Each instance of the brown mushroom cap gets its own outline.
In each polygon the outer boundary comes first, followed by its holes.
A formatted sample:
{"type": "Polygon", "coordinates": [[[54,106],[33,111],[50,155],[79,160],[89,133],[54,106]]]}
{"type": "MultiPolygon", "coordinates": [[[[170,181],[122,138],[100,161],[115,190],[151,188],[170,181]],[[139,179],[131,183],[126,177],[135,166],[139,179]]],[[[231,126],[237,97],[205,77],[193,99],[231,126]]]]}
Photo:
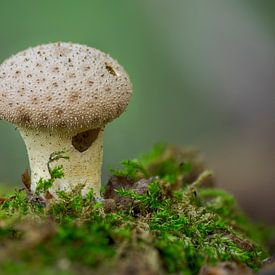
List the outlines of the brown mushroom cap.
{"type": "Polygon", "coordinates": [[[30,48],[15,55],[5,61],[0,67],[0,118],[18,125],[37,128],[41,127],[50,128],[63,128],[74,131],[98,128],[103,126],[117,117],[126,109],[132,93],[132,87],[128,75],[118,63],[108,55],[96,49],[83,45],[68,43],[53,43],[30,48]]]}

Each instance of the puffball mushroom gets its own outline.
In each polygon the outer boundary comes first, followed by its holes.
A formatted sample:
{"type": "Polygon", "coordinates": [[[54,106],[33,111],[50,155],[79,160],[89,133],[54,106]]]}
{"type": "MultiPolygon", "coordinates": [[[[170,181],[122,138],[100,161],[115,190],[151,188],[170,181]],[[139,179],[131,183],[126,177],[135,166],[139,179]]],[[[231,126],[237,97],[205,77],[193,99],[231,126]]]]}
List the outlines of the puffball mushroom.
{"type": "Polygon", "coordinates": [[[7,59],[0,67],[0,118],[15,124],[26,144],[31,172],[31,189],[35,192],[37,183],[41,178],[50,179],[48,164],[51,153],[63,151],[70,159],[57,159],[54,165],[63,165],[64,177],[56,180],[50,192],[55,195],[57,190],[69,191],[77,185],[83,185],[83,196],[93,187],[94,192],[99,195],[101,180],[101,171],[103,152],[103,133],[105,125],[122,114],[125,110],[131,97],[132,86],[128,76],[123,67],[108,55],[96,49],[83,45],[68,43],[52,43],[27,49],[7,59]]]}

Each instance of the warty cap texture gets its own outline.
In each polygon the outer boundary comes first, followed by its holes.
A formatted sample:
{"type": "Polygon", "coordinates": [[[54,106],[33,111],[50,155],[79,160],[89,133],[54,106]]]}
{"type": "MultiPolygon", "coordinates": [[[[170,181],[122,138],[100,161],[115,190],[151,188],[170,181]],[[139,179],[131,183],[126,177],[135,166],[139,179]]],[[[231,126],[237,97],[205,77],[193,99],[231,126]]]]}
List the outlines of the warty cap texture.
{"type": "Polygon", "coordinates": [[[42,127],[49,128],[62,128],[73,131],[84,130],[102,127],[125,111],[132,93],[132,86],[128,76],[122,66],[108,55],[96,49],[83,45],[68,43],[52,43],[50,44],[42,45],[22,51],[6,60],[0,67],[0,118],[18,125],[36,128],[42,127]]]}

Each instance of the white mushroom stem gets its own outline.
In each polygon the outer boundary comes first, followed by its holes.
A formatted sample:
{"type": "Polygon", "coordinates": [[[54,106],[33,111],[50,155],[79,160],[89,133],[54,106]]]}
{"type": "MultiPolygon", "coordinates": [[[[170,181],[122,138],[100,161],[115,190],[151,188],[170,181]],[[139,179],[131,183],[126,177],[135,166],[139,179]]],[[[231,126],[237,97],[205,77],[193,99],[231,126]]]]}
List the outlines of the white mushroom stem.
{"type": "Polygon", "coordinates": [[[64,177],[60,179],[56,179],[52,188],[49,190],[52,195],[55,196],[57,190],[62,190],[69,191],[78,184],[84,185],[82,192],[84,196],[92,187],[96,196],[99,196],[101,183],[101,170],[103,154],[103,129],[99,130],[98,135],[96,135],[95,139],[87,149],[81,152],[74,147],[72,143],[72,139],[74,135],[65,132],[67,131],[43,129],[34,129],[19,127],[18,128],[25,142],[28,153],[29,161],[31,172],[31,190],[35,193],[37,183],[41,178],[46,179],[50,179],[50,174],[48,170],[48,163],[52,153],[60,151],[64,151],[64,154],[70,158],[66,159],[61,158],[55,161],[50,164],[52,168],[58,165],[63,165],[64,177]]]}

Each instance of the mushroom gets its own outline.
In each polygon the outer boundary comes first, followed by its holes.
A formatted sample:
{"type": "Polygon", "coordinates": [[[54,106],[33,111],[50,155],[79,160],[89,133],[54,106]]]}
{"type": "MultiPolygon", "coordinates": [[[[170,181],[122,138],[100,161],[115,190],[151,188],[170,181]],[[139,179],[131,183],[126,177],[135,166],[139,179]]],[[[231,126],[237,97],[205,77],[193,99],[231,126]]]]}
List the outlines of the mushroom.
{"type": "Polygon", "coordinates": [[[96,49],[83,45],[68,43],[50,43],[25,50],[11,57],[0,65],[0,118],[15,124],[26,144],[31,172],[31,190],[35,192],[37,183],[41,178],[49,179],[51,175],[48,166],[49,159],[54,152],[65,152],[69,159],[60,158],[55,161],[55,165],[63,165],[64,177],[56,180],[50,191],[55,196],[57,190],[71,191],[78,184],[85,186],[82,191],[84,196],[92,187],[95,194],[99,195],[101,180],[101,170],[103,154],[103,132],[106,124],[119,116],[125,111],[132,93],[132,86],[128,76],[122,67],[108,55],[96,49]]]}

